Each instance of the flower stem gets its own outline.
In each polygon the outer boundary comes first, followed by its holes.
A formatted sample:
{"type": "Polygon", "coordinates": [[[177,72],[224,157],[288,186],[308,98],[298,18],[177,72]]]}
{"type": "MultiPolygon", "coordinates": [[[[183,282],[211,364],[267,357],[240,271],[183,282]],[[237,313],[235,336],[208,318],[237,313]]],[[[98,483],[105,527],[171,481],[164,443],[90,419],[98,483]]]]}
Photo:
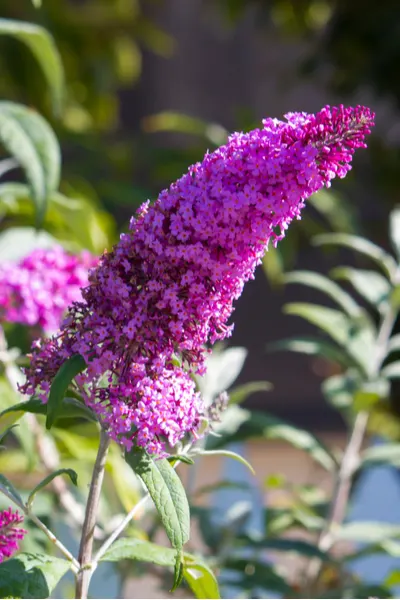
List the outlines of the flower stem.
{"type": "Polygon", "coordinates": [[[110,443],[110,439],[104,430],[101,430],[99,447],[93,471],[86,508],[78,559],[80,565],[80,569],[77,576],[76,593],[76,598],[81,599],[87,599],[89,585],[93,570],[92,561],[92,553],[95,527],[105,467],[107,455],[110,443]]]}

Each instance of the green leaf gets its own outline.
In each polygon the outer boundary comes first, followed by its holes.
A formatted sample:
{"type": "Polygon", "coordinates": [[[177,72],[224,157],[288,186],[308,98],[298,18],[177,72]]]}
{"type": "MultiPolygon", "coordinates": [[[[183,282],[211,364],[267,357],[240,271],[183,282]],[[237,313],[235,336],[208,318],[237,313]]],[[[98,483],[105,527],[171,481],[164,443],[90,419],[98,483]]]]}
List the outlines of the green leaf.
{"type": "Polygon", "coordinates": [[[170,592],[174,592],[179,586],[183,580],[184,570],[183,554],[182,550],[177,550],[174,567],[174,576],[173,585],[170,592]]]}
{"type": "Polygon", "coordinates": [[[47,207],[48,196],[58,188],[60,179],[60,166],[61,162],[60,151],[57,139],[53,131],[43,117],[33,110],[18,104],[2,101],[0,105],[0,139],[5,148],[13,155],[25,172],[36,208],[37,226],[42,223],[47,207]]]}
{"type": "Polygon", "coordinates": [[[374,543],[378,543],[393,538],[398,538],[400,535],[400,527],[388,523],[365,521],[358,521],[356,522],[346,523],[335,530],[335,538],[341,540],[347,540],[359,542],[374,543]]]}
{"type": "Polygon", "coordinates": [[[30,507],[32,504],[37,493],[51,482],[54,478],[64,474],[68,475],[74,485],[77,486],[77,473],[72,469],[66,468],[62,468],[50,474],[41,481],[33,490],[29,495],[27,502],[27,505],[30,507]]]}
{"type": "Polygon", "coordinates": [[[326,277],[318,273],[310,271],[294,271],[286,274],[283,279],[285,283],[289,284],[293,283],[298,284],[305,285],[318,290],[327,295],[342,308],[344,312],[351,316],[357,317],[361,311],[361,307],[338,285],[326,277]]]}
{"type": "Polygon", "coordinates": [[[151,542],[139,539],[123,538],[113,543],[112,545],[101,558],[100,561],[119,562],[125,559],[129,559],[156,564],[161,566],[174,567],[176,558],[176,551],[170,548],[167,548],[151,542]]]}
{"type": "Polygon", "coordinates": [[[388,345],[388,354],[393,353],[391,352],[396,352],[400,351],[400,334],[396,334],[390,338],[388,345]]]}
{"type": "Polygon", "coordinates": [[[377,272],[372,270],[364,270],[347,267],[339,267],[334,269],[331,273],[334,278],[342,279],[350,283],[356,292],[370,304],[379,310],[382,310],[389,300],[391,290],[391,286],[389,282],[384,276],[377,272]]]}
{"type": "Polygon", "coordinates": [[[50,429],[59,413],[63,401],[68,388],[74,377],[84,370],[87,367],[85,361],[81,355],[75,354],[62,364],[55,377],[51,385],[47,407],[46,429],[50,429]]]}
{"type": "Polygon", "coordinates": [[[217,455],[224,456],[228,458],[231,458],[239,462],[245,466],[250,470],[253,475],[255,475],[255,471],[249,462],[242,456],[232,451],[222,449],[220,450],[203,450],[197,453],[202,456],[213,455],[217,455]]]}
{"type": "Polygon", "coordinates": [[[328,553],[319,549],[317,545],[311,543],[304,540],[293,538],[259,538],[254,536],[242,535],[237,538],[238,542],[252,547],[252,548],[269,550],[288,553],[293,553],[310,558],[318,558],[325,562],[332,562],[332,559],[328,553]]]}
{"type": "Polygon", "coordinates": [[[211,569],[204,564],[197,561],[190,564],[186,561],[184,568],[184,576],[191,590],[196,598],[201,599],[207,598],[208,599],[220,599],[220,594],[217,580],[211,569]]]}
{"type": "MultiPolygon", "coordinates": [[[[251,593],[255,589],[263,588],[265,590],[277,592],[287,598],[292,593],[292,588],[282,575],[280,575],[276,567],[261,560],[256,560],[241,558],[231,558],[225,561],[224,567],[230,570],[237,571],[238,576],[231,580],[225,575],[225,583],[246,590],[251,593]]],[[[249,597],[255,597],[252,593],[249,597]]]]}
{"type": "Polygon", "coordinates": [[[194,460],[189,457],[185,455],[171,455],[166,458],[171,465],[173,466],[178,462],[189,465],[193,465],[194,464],[194,460]]]}
{"type": "Polygon", "coordinates": [[[381,465],[390,465],[398,468],[400,465],[400,444],[392,443],[394,444],[388,443],[366,449],[361,456],[360,468],[366,468],[381,465]]]}
{"type": "Polygon", "coordinates": [[[242,441],[257,438],[285,440],[293,446],[306,452],[317,462],[329,470],[336,468],[336,460],[325,445],[315,436],[305,430],[296,427],[284,421],[263,412],[255,411],[246,411],[242,409],[243,415],[243,419],[237,430],[214,438],[208,437],[208,444],[211,449],[216,449],[237,441],[242,441]]]}
{"type": "Polygon", "coordinates": [[[58,116],[61,112],[64,89],[64,73],[61,59],[52,36],[43,27],[25,22],[7,19],[0,19],[0,35],[9,35],[17,39],[26,45],[39,63],[50,89],[53,103],[53,110],[58,116]]]}
{"type": "Polygon", "coordinates": [[[313,243],[318,246],[323,245],[337,245],[345,247],[365,255],[375,262],[386,273],[390,280],[395,275],[397,268],[396,262],[391,255],[386,252],[380,247],[366,239],[361,237],[347,234],[334,233],[317,235],[313,240],[313,243]]]}
{"type": "Polygon", "coordinates": [[[333,339],[338,344],[342,347],[344,352],[359,365],[363,369],[365,373],[369,372],[371,361],[373,354],[376,333],[372,324],[368,319],[351,319],[342,312],[319,305],[304,303],[293,303],[285,305],[284,309],[285,313],[301,317],[319,328],[333,339]]]}
{"type": "Polygon", "coordinates": [[[197,377],[196,381],[203,397],[207,401],[211,401],[220,393],[229,389],[237,378],[242,369],[248,353],[246,349],[242,347],[234,347],[220,351],[217,347],[207,359],[207,373],[202,377],[197,377]]]}
{"type": "Polygon", "coordinates": [[[355,392],[354,397],[353,407],[355,411],[366,411],[371,409],[376,403],[389,397],[390,391],[390,383],[385,379],[382,378],[371,381],[364,382],[360,388],[355,392]]]}
{"type": "MultiPolygon", "coordinates": [[[[47,404],[43,403],[40,399],[33,397],[30,400],[19,403],[6,409],[0,413],[0,430],[3,423],[3,419],[8,420],[13,423],[19,419],[27,412],[34,414],[47,415],[47,404]]],[[[85,418],[91,421],[95,422],[96,418],[93,412],[84,404],[75,398],[65,397],[61,406],[59,413],[57,414],[56,419],[79,418],[85,418]]]]}
{"type": "Polygon", "coordinates": [[[229,396],[229,403],[230,405],[242,403],[249,396],[254,393],[264,391],[268,391],[272,389],[272,384],[266,381],[254,381],[237,386],[230,391],[229,396]]]}
{"type": "Polygon", "coordinates": [[[22,509],[24,509],[24,503],[19,493],[15,488],[11,482],[2,474],[0,474],[0,492],[7,496],[11,500],[18,506],[22,509]]]}
{"type": "Polygon", "coordinates": [[[381,374],[383,377],[387,377],[389,379],[396,379],[400,378],[400,361],[396,361],[387,365],[381,370],[381,374]]]}
{"type": "Polygon", "coordinates": [[[355,393],[359,389],[360,379],[359,375],[351,371],[348,371],[342,375],[334,375],[324,380],[322,384],[322,390],[328,402],[333,406],[339,409],[347,408],[352,405],[355,393]]]}
{"type": "Polygon", "coordinates": [[[0,565],[0,598],[10,597],[15,598],[37,599],[48,598],[51,594],[60,580],[70,568],[70,564],[68,561],[46,555],[22,553],[16,557],[6,561],[0,565]]]}
{"type": "Polygon", "coordinates": [[[348,366],[349,360],[340,349],[326,341],[311,337],[296,337],[282,340],[268,344],[267,349],[275,351],[290,351],[310,355],[318,356],[345,366],[348,366]]]}
{"type": "Polygon", "coordinates": [[[389,224],[389,231],[391,243],[394,250],[398,258],[400,258],[400,207],[396,206],[390,213],[389,224]]]}
{"type": "Polygon", "coordinates": [[[166,459],[154,460],[142,449],[137,448],[126,454],[126,460],[137,475],[141,478],[151,497],[173,548],[181,550],[184,544],[188,541],[190,532],[190,515],[189,506],[184,488],[177,474],[166,459]]]}
{"type": "Polygon", "coordinates": [[[42,6],[42,0],[32,0],[32,5],[33,3],[34,7],[38,9],[39,8],[42,6]]]}

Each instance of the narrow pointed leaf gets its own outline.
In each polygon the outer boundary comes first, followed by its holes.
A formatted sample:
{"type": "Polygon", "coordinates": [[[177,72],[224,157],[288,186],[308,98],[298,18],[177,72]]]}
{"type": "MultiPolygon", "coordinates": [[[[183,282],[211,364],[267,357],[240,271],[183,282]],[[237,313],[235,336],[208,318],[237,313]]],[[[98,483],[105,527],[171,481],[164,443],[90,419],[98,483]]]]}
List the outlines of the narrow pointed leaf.
{"type": "Polygon", "coordinates": [[[31,506],[37,493],[42,489],[48,485],[53,479],[61,475],[68,475],[75,487],[77,484],[77,479],[78,477],[76,472],[72,469],[66,468],[62,468],[50,474],[41,481],[33,490],[29,495],[27,502],[27,506],[31,506]]]}
{"type": "Polygon", "coordinates": [[[50,429],[54,422],[59,411],[67,391],[68,387],[76,375],[83,371],[86,367],[85,361],[81,355],[77,354],[72,356],[61,366],[54,379],[51,386],[47,407],[46,429],[50,429]]]}
{"type": "Polygon", "coordinates": [[[390,279],[394,276],[397,268],[396,263],[392,256],[386,252],[380,247],[361,237],[347,234],[332,233],[330,234],[324,234],[316,236],[313,240],[313,243],[318,246],[321,245],[336,245],[349,248],[351,250],[361,253],[368,257],[380,266],[380,267],[390,279]]]}
{"type": "Polygon", "coordinates": [[[379,310],[389,301],[391,286],[388,280],[378,272],[371,270],[365,270],[346,267],[338,267],[332,271],[332,276],[337,279],[342,279],[350,283],[356,292],[370,304],[379,310]]]}
{"type": "Polygon", "coordinates": [[[142,449],[136,448],[125,455],[128,463],[142,480],[152,499],[173,548],[180,550],[189,539],[190,527],[190,515],[189,506],[185,491],[179,477],[166,459],[154,460],[142,449]]]}
{"type": "Polygon", "coordinates": [[[17,557],[6,561],[0,565],[0,598],[13,598],[38,599],[49,598],[56,586],[60,580],[70,568],[70,563],[66,560],[45,555],[25,553],[21,553],[17,557]]]}
{"type": "Polygon", "coordinates": [[[337,284],[328,278],[318,273],[310,271],[295,271],[286,274],[284,277],[284,282],[289,284],[294,283],[308,286],[314,289],[318,290],[327,295],[346,313],[350,316],[358,316],[361,311],[361,307],[355,302],[351,296],[347,293],[337,284]]]}
{"type": "Polygon", "coordinates": [[[372,324],[368,318],[351,319],[342,312],[319,305],[303,303],[291,303],[284,307],[284,313],[298,316],[303,318],[316,326],[331,337],[336,343],[343,347],[343,351],[368,373],[373,354],[374,344],[376,333],[372,324]]]}
{"type": "Polygon", "coordinates": [[[389,229],[390,239],[394,250],[398,258],[400,258],[400,207],[398,206],[392,210],[390,214],[389,229]]]}
{"type": "MultiPolygon", "coordinates": [[[[32,397],[29,401],[19,403],[6,409],[0,413],[0,430],[4,422],[8,422],[13,423],[20,419],[26,412],[34,414],[47,415],[47,404],[43,403],[39,398],[32,397]]],[[[65,397],[56,418],[61,418],[65,419],[72,418],[85,418],[91,421],[95,422],[96,418],[94,414],[83,402],[71,397],[65,397]]]]}
{"type": "Polygon", "coordinates": [[[26,45],[39,63],[50,89],[53,103],[54,112],[59,115],[61,112],[64,89],[64,72],[60,56],[52,37],[43,27],[29,23],[8,19],[0,19],[0,35],[8,35],[17,39],[26,45]]]}
{"type": "Polygon", "coordinates": [[[173,585],[170,591],[171,593],[175,591],[179,586],[183,580],[184,570],[183,554],[182,550],[177,550],[176,557],[174,567],[174,576],[173,585]]]}
{"type": "Polygon", "coordinates": [[[387,377],[389,379],[399,379],[400,377],[400,361],[396,361],[389,364],[382,369],[381,373],[383,377],[387,377]]]}
{"type": "Polygon", "coordinates": [[[264,391],[270,391],[272,388],[272,383],[265,381],[254,381],[237,386],[230,391],[229,396],[229,403],[230,405],[242,403],[249,396],[254,393],[264,391]]]}
{"type": "Polygon", "coordinates": [[[243,413],[243,418],[236,430],[229,433],[221,432],[221,437],[208,438],[208,447],[213,450],[225,447],[228,444],[249,439],[278,439],[286,441],[295,447],[305,451],[317,462],[329,471],[337,467],[335,459],[323,442],[309,432],[263,412],[255,411],[246,411],[242,409],[243,413]]]}
{"type": "Polygon", "coordinates": [[[374,446],[365,450],[362,454],[361,459],[360,468],[366,468],[379,465],[389,465],[397,468],[400,467],[400,444],[392,444],[388,443],[382,445],[374,446]]]}
{"type": "Polygon", "coordinates": [[[222,450],[205,450],[198,453],[202,456],[213,455],[218,455],[233,459],[239,462],[245,466],[250,470],[253,475],[256,473],[250,463],[242,456],[232,451],[226,450],[220,449],[222,450]]]}
{"type": "Polygon", "coordinates": [[[2,101],[0,105],[0,141],[5,148],[18,162],[25,172],[36,208],[37,224],[41,224],[45,214],[49,195],[56,191],[59,185],[60,175],[60,151],[57,139],[53,131],[46,121],[38,113],[33,110],[18,104],[2,101]]]}
{"type": "Polygon", "coordinates": [[[288,351],[327,358],[325,359],[336,362],[347,367],[348,366],[349,358],[337,347],[330,343],[320,339],[311,337],[297,337],[281,340],[268,344],[267,349],[274,351],[288,351]]]}
{"type": "Polygon", "coordinates": [[[8,479],[4,475],[0,474],[0,492],[5,495],[21,508],[24,509],[24,503],[19,493],[8,479]]]}

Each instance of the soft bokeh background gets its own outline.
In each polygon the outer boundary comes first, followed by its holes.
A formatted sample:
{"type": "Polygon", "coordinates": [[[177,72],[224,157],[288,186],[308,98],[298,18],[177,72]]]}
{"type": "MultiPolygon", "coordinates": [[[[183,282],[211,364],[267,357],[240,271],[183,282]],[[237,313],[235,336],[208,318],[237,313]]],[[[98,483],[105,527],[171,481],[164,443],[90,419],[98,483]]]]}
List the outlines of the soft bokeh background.
{"type": "MultiPolygon", "coordinates": [[[[351,253],[316,250],[310,243],[311,236],[328,230],[362,234],[387,247],[387,220],[390,209],[399,202],[400,178],[400,75],[400,6],[397,0],[375,2],[335,0],[45,0],[38,11],[27,1],[1,1],[1,17],[42,23],[54,36],[65,66],[67,87],[66,102],[59,119],[52,114],[48,91],[37,63],[15,39],[0,38],[0,96],[36,107],[49,119],[59,137],[63,154],[62,193],[81,202],[78,209],[50,207],[44,228],[76,250],[86,248],[97,253],[111,247],[137,207],[146,198],[155,198],[158,192],[185,171],[188,165],[201,158],[205,151],[223,143],[227,131],[256,127],[264,116],[281,117],[286,111],[316,111],[325,104],[366,104],[377,112],[377,124],[367,150],[357,154],[352,174],[312,200],[300,223],[295,223],[278,251],[270,250],[254,281],[248,284],[234,314],[235,330],[229,345],[245,347],[248,353],[237,382],[269,380],[275,388],[271,391],[254,393],[245,406],[269,411],[320,434],[334,445],[344,445],[344,420],[325,402],[321,390],[322,380],[336,371],[322,358],[267,351],[267,344],[284,337],[309,333],[312,329],[299,319],[282,314],[282,305],[289,300],[326,302],[321,295],[296,286],[285,289],[279,280],[283,271],[297,267],[325,272],[340,260],[355,260],[351,253]]],[[[292,450],[275,443],[249,443],[244,450],[255,465],[259,484],[278,471],[295,483],[321,483],[320,475],[292,450]]],[[[33,225],[33,212],[19,196],[13,205],[3,194],[0,228],[33,225]]],[[[384,433],[400,411],[396,386],[389,406],[379,422],[379,434],[384,433]]],[[[199,477],[205,484],[219,476],[229,478],[226,464],[216,460],[199,477]]],[[[212,500],[221,509],[241,497],[230,489],[212,500]]],[[[255,520],[262,509],[264,491],[252,496],[255,520]]],[[[128,597],[145,596],[145,588],[129,587],[128,597]]],[[[10,332],[21,346],[21,331],[10,332]]],[[[397,471],[386,485],[396,486],[397,471]]]]}

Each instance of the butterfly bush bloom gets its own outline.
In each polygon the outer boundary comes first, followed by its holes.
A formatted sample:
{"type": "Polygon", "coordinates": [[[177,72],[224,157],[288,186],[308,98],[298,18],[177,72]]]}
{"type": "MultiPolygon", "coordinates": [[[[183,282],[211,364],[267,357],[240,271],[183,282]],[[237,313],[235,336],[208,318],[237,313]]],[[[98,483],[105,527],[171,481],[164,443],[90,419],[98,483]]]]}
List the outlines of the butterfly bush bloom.
{"type": "Polygon", "coordinates": [[[69,305],[76,301],[81,300],[81,288],[88,284],[88,269],[98,262],[89,252],[84,252],[80,255],[74,255],[67,253],[60,245],[45,249],[36,249],[17,263],[11,262],[3,262],[0,266],[0,321],[13,322],[31,326],[38,326],[46,333],[53,333],[57,331],[69,305]]]}
{"type": "Polygon", "coordinates": [[[227,322],[246,281],[254,277],[254,272],[270,242],[276,245],[293,219],[299,218],[306,199],[337,176],[344,177],[349,170],[354,150],[365,146],[364,140],[373,124],[374,115],[366,107],[347,108],[326,106],[317,114],[289,113],[284,121],[266,118],[261,129],[233,134],[225,145],[206,155],[202,161],[190,167],[185,175],[161,193],[154,204],[144,203],[113,250],[101,258],[98,268],[92,271],[81,301],[73,305],[58,334],[34,350],[24,391],[31,394],[37,389],[45,402],[53,376],[65,360],[77,352],[85,358],[88,368],[77,380],[83,391],[86,403],[97,413],[113,437],[130,447],[134,442],[155,453],[161,453],[167,440],[172,446],[187,433],[196,431],[203,406],[187,371],[205,373],[205,344],[230,336],[232,329],[227,322]],[[176,356],[180,357],[186,370],[177,364],[176,356]]]}
{"type": "Polygon", "coordinates": [[[27,531],[17,526],[23,521],[23,517],[17,511],[13,512],[11,508],[7,510],[0,511],[0,563],[14,554],[18,549],[18,542],[22,540],[27,531]]]}

